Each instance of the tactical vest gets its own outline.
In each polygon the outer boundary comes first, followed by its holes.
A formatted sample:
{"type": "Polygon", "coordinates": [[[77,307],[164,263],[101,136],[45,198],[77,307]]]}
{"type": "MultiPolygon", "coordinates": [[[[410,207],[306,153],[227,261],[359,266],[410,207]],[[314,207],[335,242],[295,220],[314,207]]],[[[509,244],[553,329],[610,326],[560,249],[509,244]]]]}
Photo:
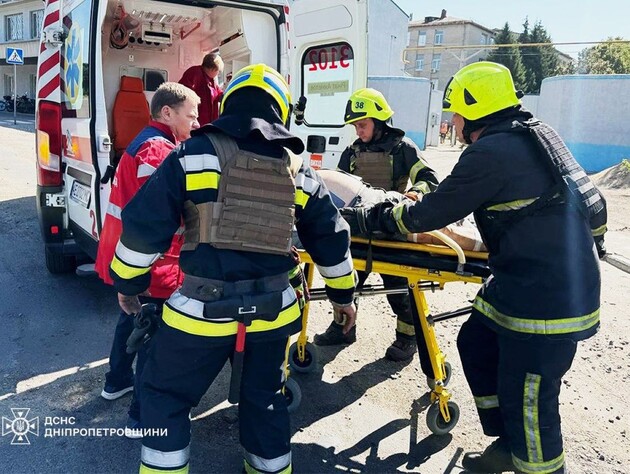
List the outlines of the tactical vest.
{"type": "Polygon", "coordinates": [[[572,154],[556,131],[548,125],[536,120],[529,120],[523,124],[535,139],[542,155],[546,160],[554,176],[555,181],[560,185],[569,201],[577,206],[583,214],[589,220],[605,208],[600,194],[584,170],[577,162],[572,154]]]}
{"type": "Polygon", "coordinates": [[[290,255],[291,239],[295,218],[295,178],[301,166],[301,159],[286,149],[282,159],[260,155],[240,149],[233,139],[223,134],[208,133],[207,136],[214,146],[219,162],[221,173],[216,202],[195,204],[188,200],[184,205],[185,230],[183,250],[194,250],[199,243],[207,243],[217,248],[273,254],[290,255]]]}
{"type": "Polygon", "coordinates": [[[367,183],[374,187],[382,188],[387,191],[392,190],[393,186],[393,159],[388,152],[383,152],[361,151],[355,150],[355,167],[352,173],[361,177],[367,183]]]}

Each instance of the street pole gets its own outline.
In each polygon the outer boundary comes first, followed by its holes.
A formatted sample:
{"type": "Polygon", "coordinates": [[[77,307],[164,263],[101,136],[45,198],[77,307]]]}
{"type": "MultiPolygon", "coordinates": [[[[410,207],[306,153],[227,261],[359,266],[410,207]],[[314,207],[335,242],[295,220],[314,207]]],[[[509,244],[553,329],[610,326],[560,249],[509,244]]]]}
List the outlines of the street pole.
{"type": "Polygon", "coordinates": [[[14,85],[13,89],[14,95],[13,99],[14,101],[13,107],[14,117],[14,125],[16,125],[16,118],[17,98],[17,66],[18,65],[14,64],[14,85]]]}

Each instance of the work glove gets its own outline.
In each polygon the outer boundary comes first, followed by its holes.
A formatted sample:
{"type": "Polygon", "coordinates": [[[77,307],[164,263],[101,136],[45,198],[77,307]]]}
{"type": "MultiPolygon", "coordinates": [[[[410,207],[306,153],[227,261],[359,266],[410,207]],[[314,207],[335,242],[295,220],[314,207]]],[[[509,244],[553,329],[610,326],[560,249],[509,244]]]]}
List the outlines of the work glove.
{"type": "Polygon", "coordinates": [[[370,204],[360,207],[340,208],[341,215],[348,223],[350,227],[351,235],[359,236],[360,235],[370,237],[377,233],[386,234],[394,234],[399,232],[392,216],[392,210],[395,204],[386,200],[385,202],[370,204]]]}
{"type": "Polygon", "coordinates": [[[129,355],[137,352],[144,343],[148,342],[155,333],[159,325],[160,317],[157,306],[152,303],[142,304],[141,311],[134,316],[134,328],[126,343],[127,347],[126,351],[129,355]]]}
{"type": "Polygon", "coordinates": [[[604,236],[602,235],[603,236],[598,236],[594,237],[594,239],[598,256],[601,260],[605,258],[607,252],[605,246],[604,240],[604,236]]]}

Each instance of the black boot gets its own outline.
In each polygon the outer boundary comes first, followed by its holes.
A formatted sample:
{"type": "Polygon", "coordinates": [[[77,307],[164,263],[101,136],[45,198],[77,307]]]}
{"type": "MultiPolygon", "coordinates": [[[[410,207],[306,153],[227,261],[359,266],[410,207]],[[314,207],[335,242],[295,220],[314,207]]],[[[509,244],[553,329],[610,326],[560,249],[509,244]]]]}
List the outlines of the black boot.
{"type": "Polygon", "coordinates": [[[396,340],[392,344],[386,351],[385,357],[389,360],[397,362],[409,361],[413,357],[417,350],[416,340],[397,336],[396,340]]]}
{"type": "Polygon", "coordinates": [[[346,344],[351,344],[356,342],[356,326],[354,326],[349,330],[347,334],[343,334],[343,326],[333,321],[324,333],[315,335],[314,340],[314,344],[321,346],[330,346],[346,344]]]}
{"type": "Polygon", "coordinates": [[[521,473],[516,468],[512,460],[512,454],[506,438],[497,438],[481,453],[477,452],[467,453],[463,456],[462,465],[465,470],[472,473],[484,473],[488,474],[508,472],[521,473]]]}

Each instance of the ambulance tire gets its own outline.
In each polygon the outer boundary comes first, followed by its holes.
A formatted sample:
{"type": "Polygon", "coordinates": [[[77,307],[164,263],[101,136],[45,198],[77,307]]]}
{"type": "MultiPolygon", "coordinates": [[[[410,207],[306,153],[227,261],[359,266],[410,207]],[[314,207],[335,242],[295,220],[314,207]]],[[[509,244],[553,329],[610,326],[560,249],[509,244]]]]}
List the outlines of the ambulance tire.
{"type": "Polygon", "coordinates": [[[299,384],[292,378],[290,377],[286,380],[284,390],[284,394],[287,404],[287,409],[289,413],[293,413],[297,410],[301,403],[302,397],[302,393],[299,384]]]}
{"type": "Polygon", "coordinates": [[[68,273],[74,271],[76,266],[76,258],[73,256],[66,256],[62,254],[54,252],[50,248],[46,247],[45,250],[45,258],[46,266],[48,270],[51,274],[55,274],[68,273]]]}
{"type": "Polygon", "coordinates": [[[438,402],[432,404],[427,411],[426,420],[427,426],[432,433],[439,436],[447,434],[455,427],[458,422],[460,414],[460,410],[457,404],[451,401],[447,402],[450,417],[450,421],[446,422],[440,411],[438,402]]]}
{"type": "Polygon", "coordinates": [[[305,357],[304,361],[300,361],[299,359],[297,347],[297,342],[292,344],[289,350],[288,362],[292,370],[299,373],[309,373],[315,370],[318,356],[317,350],[317,346],[309,342],[306,343],[305,350],[305,357]]]}

